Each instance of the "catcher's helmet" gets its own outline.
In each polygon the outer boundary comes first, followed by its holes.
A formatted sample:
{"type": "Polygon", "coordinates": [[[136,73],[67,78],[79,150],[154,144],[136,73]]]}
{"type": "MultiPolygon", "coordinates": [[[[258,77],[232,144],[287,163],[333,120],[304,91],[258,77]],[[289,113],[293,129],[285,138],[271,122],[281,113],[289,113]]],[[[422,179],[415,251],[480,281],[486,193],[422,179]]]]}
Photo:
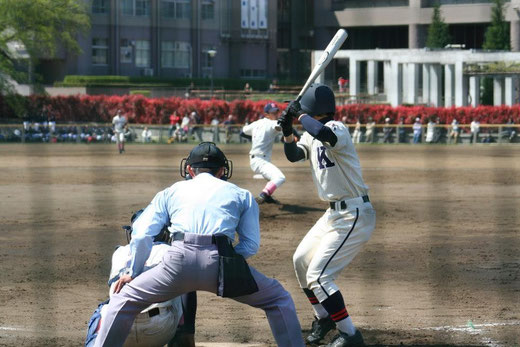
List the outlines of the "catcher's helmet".
{"type": "MultiPolygon", "coordinates": [[[[172,224],[170,223],[166,224],[168,225],[164,225],[159,234],[154,237],[153,242],[163,242],[170,243],[170,233],[168,229],[168,227],[172,224]]],[[[130,243],[131,239],[131,235],[133,230],[132,226],[135,220],[143,213],[144,209],[140,209],[132,215],[131,220],[131,225],[122,226],[122,227],[125,231],[127,242],[130,243]]]]}
{"type": "Polygon", "coordinates": [[[319,83],[313,83],[309,88],[303,95],[300,101],[301,108],[304,112],[312,117],[325,114],[332,115],[335,113],[335,99],[333,91],[327,86],[319,83]]]}
{"type": "Polygon", "coordinates": [[[190,175],[187,170],[187,164],[194,168],[205,168],[216,169],[224,167],[224,173],[221,179],[228,180],[232,175],[232,162],[227,160],[226,156],[224,154],[213,142],[203,142],[193,148],[187,158],[182,159],[180,167],[180,173],[183,178],[185,178],[190,175]]]}

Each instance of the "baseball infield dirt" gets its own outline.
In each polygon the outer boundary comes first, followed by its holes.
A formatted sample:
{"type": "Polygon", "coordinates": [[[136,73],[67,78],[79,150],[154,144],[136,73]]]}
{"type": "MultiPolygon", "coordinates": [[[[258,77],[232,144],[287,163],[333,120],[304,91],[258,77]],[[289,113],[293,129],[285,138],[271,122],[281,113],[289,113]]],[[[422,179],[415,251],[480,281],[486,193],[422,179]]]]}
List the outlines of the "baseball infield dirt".
{"type": "MultiPolygon", "coordinates": [[[[370,197],[377,211],[377,225],[371,240],[338,280],[354,323],[362,330],[368,345],[471,345],[520,346],[520,237],[519,233],[520,187],[520,146],[433,146],[361,145],[358,149],[365,179],[370,187],[370,197]]],[[[156,192],[180,179],[179,164],[192,145],[127,145],[126,154],[118,155],[115,145],[77,145],[60,144],[42,145],[2,144],[0,150],[0,346],[78,346],[83,343],[88,319],[99,302],[106,299],[110,257],[115,246],[126,242],[121,226],[128,223],[133,212],[147,205],[156,192]]],[[[311,308],[297,284],[292,267],[292,255],[299,241],[326,209],[327,204],[318,199],[307,162],[292,164],[285,160],[281,144],[277,143],[273,160],[287,176],[287,183],[274,194],[281,205],[261,205],[262,244],[260,251],[250,262],[266,275],[277,278],[292,293],[304,331],[308,331],[313,318],[311,308]]],[[[274,345],[264,313],[208,293],[199,293],[196,340],[205,346],[217,343],[222,346],[231,344],[274,345]]],[[[249,145],[221,145],[234,167],[232,182],[257,194],[264,185],[264,180],[253,180],[247,156],[249,145]]]]}

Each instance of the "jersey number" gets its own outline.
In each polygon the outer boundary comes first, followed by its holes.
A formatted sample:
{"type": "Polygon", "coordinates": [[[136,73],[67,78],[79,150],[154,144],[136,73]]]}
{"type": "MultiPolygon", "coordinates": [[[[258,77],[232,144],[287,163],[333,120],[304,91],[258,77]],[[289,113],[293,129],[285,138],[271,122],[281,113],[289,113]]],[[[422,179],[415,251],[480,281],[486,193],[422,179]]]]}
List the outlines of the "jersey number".
{"type": "Polygon", "coordinates": [[[317,152],[318,160],[318,164],[320,169],[330,168],[331,167],[335,166],[335,163],[333,162],[327,157],[326,152],[326,147],[322,146],[318,148],[317,152]]]}

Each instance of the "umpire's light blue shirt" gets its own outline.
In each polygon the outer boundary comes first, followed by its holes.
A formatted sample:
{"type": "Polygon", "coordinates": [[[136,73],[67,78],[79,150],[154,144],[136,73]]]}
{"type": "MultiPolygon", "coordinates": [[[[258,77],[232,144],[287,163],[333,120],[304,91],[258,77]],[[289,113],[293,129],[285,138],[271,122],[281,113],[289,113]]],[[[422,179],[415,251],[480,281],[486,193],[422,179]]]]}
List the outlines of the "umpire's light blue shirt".
{"type": "Polygon", "coordinates": [[[129,274],[134,278],[142,272],[145,262],[149,255],[153,244],[153,237],[159,233],[164,225],[171,221],[170,230],[204,235],[223,234],[234,241],[235,231],[239,237],[235,248],[236,252],[247,258],[257,253],[260,244],[259,213],[258,205],[249,191],[242,189],[231,183],[216,178],[208,173],[201,173],[191,180],[181,181],[158,193],[140,216],[133,224],[133,231],[130,246],[132,256],[129,274]]]}

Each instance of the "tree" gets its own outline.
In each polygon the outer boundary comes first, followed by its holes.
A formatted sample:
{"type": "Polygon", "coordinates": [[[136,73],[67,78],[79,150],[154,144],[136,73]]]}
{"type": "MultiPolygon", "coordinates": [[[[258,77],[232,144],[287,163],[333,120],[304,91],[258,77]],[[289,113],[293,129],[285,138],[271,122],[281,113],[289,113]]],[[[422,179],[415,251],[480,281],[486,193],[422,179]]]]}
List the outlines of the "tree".
{"type": "Polygon", "coordinates": [[[428,35],[426,45],[426,47],[431,48],[442,48],[449,44],[451,39],[448,26],[441,17],[440,6],[437,2],[433,9],[432,21],[428,29],[428,35]]]}
{"type": "Polygon", "coordinates": [[[509,23],[505,21],[504,10],[504,0],[493,0],[494,4],[492,9],[491,24],[487,29],[485,33],[483,47],[484,49],[495,50],[510,50],[510,34],[509,23]]]}
{"type": "MultiPolygon", "coordinates": [[[[504,10],[504,0],[493,0],[494,4],[491,15],[491,22],[485,33],[483,47],[484,49],[495,50],[510,50],[510,34],[509,23],[505,21],[504,10]]],[[[487,76],[483,81],[482,104],[489,105],[493,105],[493,80],[487,76]]]]}
{"type": "Polygon", "coordinates": [[[90,20],[86,6],[86,2],[82,0],[0,0],[0,93],[9,91],[10,79],[19,80],[28,75],[17,72],[17,67],[22,61],[13,50],[13,46],[25,48],[27,57],[24,57],[29,68],[35,64],[39,58],[48,58],[53,57],[58,49],[65,49],[70,52],[80,52],[80,48],[76,38],[90,27],[90,20]]]}

